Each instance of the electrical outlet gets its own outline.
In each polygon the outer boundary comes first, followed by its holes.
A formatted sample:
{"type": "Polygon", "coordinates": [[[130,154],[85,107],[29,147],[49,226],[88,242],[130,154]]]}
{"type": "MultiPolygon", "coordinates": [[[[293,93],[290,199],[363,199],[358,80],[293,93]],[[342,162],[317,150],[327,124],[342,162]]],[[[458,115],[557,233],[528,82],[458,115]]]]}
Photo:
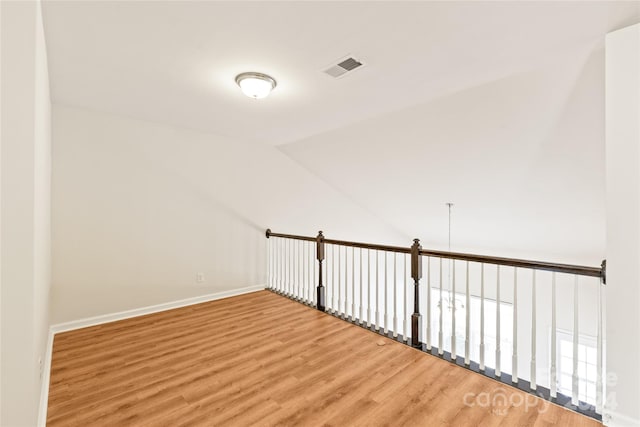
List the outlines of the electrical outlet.
{"type": "Polygon", "coordinates": [[[201,272],[196,274],[196,281],[197,283],[201,283],[205,282],[205,277],[204,273],[201,272]]]}

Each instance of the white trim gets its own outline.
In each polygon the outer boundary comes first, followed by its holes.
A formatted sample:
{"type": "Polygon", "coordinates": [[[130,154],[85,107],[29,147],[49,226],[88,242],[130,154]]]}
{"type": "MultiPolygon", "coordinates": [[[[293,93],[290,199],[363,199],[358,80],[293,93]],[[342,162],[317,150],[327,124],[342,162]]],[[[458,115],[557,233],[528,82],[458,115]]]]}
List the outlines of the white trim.
{"type": "Polygon", "coordinates": [[[54,331],[51,327],[49,330],[42,370],[41,387],[39,408],[38,417],[38,427],[46,427],[46,421],[48,405],[48,395],[49,391],[50,375],[52,356],[52,351],[54,331]]]}
{"type": "Polygon", "coordinates": [[[603,424],[608,427],[640,427],[640,419],[635,419],[617,412],[608,410],[605,407],[603,418],[603,424]]]}
{"type": "Polygon", "coordinates": [[[45,427],[48,407],[48,399],[53,340],[56,333],[64,332],[87,327],[164,311],[206,302],[264,290],[266,285],[257,285],[210,294],[174,301],[125,311],[91,317],[68,322],[51,325],[49,331],[43,369],[38,417],[38,427],[45,427]]]}

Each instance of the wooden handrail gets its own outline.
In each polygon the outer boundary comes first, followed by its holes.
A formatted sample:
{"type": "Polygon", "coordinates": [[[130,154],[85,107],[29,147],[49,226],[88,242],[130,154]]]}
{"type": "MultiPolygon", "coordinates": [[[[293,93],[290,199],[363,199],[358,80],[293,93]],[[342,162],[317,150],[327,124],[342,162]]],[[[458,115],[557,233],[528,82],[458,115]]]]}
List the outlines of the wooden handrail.
{"type": "MultiPolygon", "coordinates": [[[[420,249],[419,254],[425,256],[429,256],[459,260],[532,269],[595,277],[600,277],[605,284],[606,272],[606,263],[604,260],[601,267],[593,267],[519,259],[443,251],[424,249],[420,249]]],[[[400,253],[411,254],[411,247],[404,247],[349,241],[324,238],[324,243],[352,247],[400,253]]],[[[316,237],[305,236],[277,233],[273,233],[269,228],[266,232],[266,237],[276,237],[308,241],[316,241],[316,237]]]]}
{"type": "Polygon", "coordinates": [[[442,251],[430,250],[420,250],[421,255],[476,262],[524,268],[588,276],[597,277],[603,277],[603,268],[546,262],[518,259],[470,254],[442,251]]]}
{"type": "MultiPolygon", "coordinates": [[[[333,239],[328,239],[324,239],[325,244],[330,244],[368,249],[410,254],[411,252],[411,248],[400,247],[387,245],[366,243],[333,239]]],[[[278,233],[273,233],[269,228],[266,232],[267,238],[272,237],[277,237],[284,238],[307,241],[316,241],[316,237],[303,236],[278,233]]]]}
{"type": "Polygon", "coordinates": [[[286,234],[278,233],[272,233],[270,229],[266,229],[266,236],[267,238],[272,237],[276,237],[292,239],[297,240],[312,241],[316,241],[316,237],[301,236],[295,235],[286,234]]]}
{"type": "Polygon", "coordinates": [[[373,244],[357,242],[347,241],[332,239],[325,239],[325,244],[332,244],[344,246],[361,248],[366,249],[377,250],[389,252],[402,253],[411,254],[411,248],[407,248],[403,247],[393,246],[378,244],[373,244]]]}

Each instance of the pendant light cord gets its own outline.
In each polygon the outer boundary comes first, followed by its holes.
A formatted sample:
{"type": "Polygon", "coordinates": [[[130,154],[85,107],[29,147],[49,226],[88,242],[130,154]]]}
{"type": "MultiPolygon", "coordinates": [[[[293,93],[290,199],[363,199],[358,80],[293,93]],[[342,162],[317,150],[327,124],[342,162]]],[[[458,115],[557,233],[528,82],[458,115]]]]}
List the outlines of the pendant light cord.
{"type": "MultiPolygon", "coordinates": [[[[455,311],[455,295],[453,295],[452,276],[453,263],[451,259],[449,259],[449,267],[448,271],[449,281],[449,286],[450,302],[451,309],[455,311]]],[[[448,251],[451,252],[451,212],[453,203],[449,202],[445,204],[448,206],[448,251]]]]}

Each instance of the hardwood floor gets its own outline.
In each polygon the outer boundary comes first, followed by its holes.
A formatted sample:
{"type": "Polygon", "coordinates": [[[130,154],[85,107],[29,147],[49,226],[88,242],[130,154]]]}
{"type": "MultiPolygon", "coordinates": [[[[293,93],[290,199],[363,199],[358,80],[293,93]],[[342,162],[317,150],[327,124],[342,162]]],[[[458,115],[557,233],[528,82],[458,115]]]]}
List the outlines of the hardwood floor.
{"type": "Polygon", "coordinates": [[[401,344],[269,292],[262,291],[245,295],[58,334],[54,341],[47,421],[48,426],[200,425],[205,426],[291,425],[310,426],[390,425],[423,426],[527,426],[531,425],[600,426],[598,422],[401,344]]]}

